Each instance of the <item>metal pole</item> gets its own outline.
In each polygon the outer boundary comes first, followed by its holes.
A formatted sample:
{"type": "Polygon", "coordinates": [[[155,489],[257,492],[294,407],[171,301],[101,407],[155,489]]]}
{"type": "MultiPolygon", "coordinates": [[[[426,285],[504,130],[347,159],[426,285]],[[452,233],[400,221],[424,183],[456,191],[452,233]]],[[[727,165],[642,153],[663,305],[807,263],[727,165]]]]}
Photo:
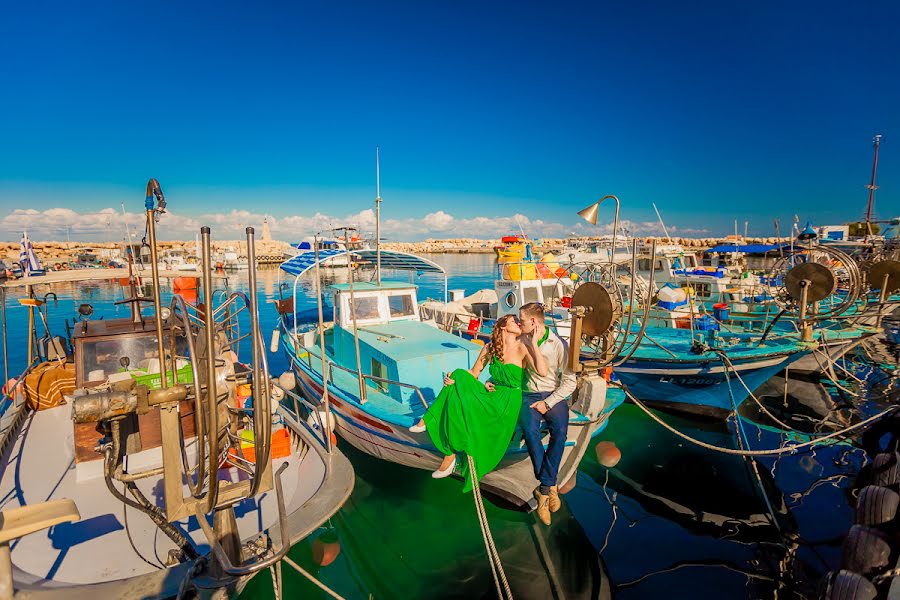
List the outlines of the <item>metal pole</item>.
{"type": "Polygon", "coordinates": [[[254,422],[256,453],[256,470],[249,495],[255,495],[261,482],[261,473],[269,464],[271,445],[271,401],[267,368],[259,325],[256,264],[255,231],[253,227],[246,227],[246,231],[249,291],[248,295],[251,326],[252,358],[252,371],[253,375],[252,388],[254,404],[254,422]]]}
{"type": "Polygon", "coordinates": [[[360,393],[360,403],[366,403],[366,395],[365,380],[361,368],[361,359],[358,334],[358,330],[353,285],[353,275],[349,245],[349,228],[344,228],[345,250],[346,250],[348,274],[348,290],[350,297],[350,308],[353,331],[356,359],[360,393]]]}
{"type": "Polygon", "coordinates": [[[6,298],[7,292],[6,288],[0,287],[0,320],[2,320],[2,338],[3,350],[4,384],[9,381],[8,360],[7,331],[6,308],[6,298]]]}
{"type": "Polygon", "coordinates": [[[323,392],[322,401],[325,412],[325,422],[323,425],[325,436],[325,444],[330,453],[332,449],[331,436],[330,401],[328,387],[328,377],[327,362],[325,354],[324,331],[324,321],[322,293],[321,286],[321,275],[319,261],[319,250],[318,243],[320,242],[317,234],[314,239],[314,248],[316,289],[318,316],[318,331],[319,345],[321,357],[322,369],[323,392]]]}
{"type": "Polygon", "coordinates": [[[875,182],[878,160],[878,152],[882,135],[878,134],[873,138],[874,146],[874,153],[873,166],[870,185],[867,186],[869,192],[866,219],[866,231],[864,241],[867,241],[871,233],[871,217],[874,199],[874,192],[877,188],[875,182]]]}
{"type": "MultiPolygon", "coordinates": [[[[215,323],[213,315],[212,273],[211,256],[210,228],[204,225],[201,229],[201,246],[202,253],[201,264],[203,283],[204,319],[205,325],[204,332],[206,345],[207,361],[206,365],[209,450],[208,459],[209,488],[205,513],[213,510],[218,502],[218,428],[218,408],[216,384],[215,343],[215,323]]],[[[152,262],[155,270],[156,262],[152,262]]],[[[202,439],[197,443],[203,443],[202,439]]]]}
{"type": "Polygon", "coordinates": [[[376,145],[376,195],[375,206],[376,229],[375,233],[376,255],[376,281],[379,286],[381,285],[381,264],[380,241],[380,204],[382,201],[380,194],[380,165],[378,149],[376,145]]]}
{"type": "Polygon", "coordinates": [[[165,349],[163,337],[162,312],[156,239],[155,228],[155,215],[156,211],[153,206],[154,193],[159,200],[160,209],[164,209],[165,206],[162,193],[158,183],[154,178],[148,182],[145,204],[151,259],[151,271],[153,287],[153,297],[155,309],[155,323],[157,335],[157,346],[160,369],[160,381],[161,389],[168,389],[165,361],[165,349]]]}

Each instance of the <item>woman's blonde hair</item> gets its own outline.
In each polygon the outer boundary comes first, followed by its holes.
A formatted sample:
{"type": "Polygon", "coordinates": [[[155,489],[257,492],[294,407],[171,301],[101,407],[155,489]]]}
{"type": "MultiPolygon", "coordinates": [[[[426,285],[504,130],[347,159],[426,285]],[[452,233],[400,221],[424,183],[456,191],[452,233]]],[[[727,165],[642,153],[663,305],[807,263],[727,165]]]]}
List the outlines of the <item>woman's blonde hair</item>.
{"type": "Polygon", "coordinates": [[[491,334],[491,338],[489,347],[489,351],[486,358],[494,358],[503,363],[503,347],[502,332],[509,320],[515,319],[515,315],[509,314],[497,320],[491,334]]]}

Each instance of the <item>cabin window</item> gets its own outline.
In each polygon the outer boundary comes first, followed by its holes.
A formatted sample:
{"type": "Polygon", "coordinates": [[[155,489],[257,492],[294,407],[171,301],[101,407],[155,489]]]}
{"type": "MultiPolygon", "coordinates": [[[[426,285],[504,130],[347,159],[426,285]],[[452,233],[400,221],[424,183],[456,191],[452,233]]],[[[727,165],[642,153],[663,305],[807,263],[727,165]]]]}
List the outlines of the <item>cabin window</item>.
{"type": "Polygon", "coordinates": [[[637,269],[640,271],[645,271],[649,272],[650,268],[650,260],[646,258],[639,258],[637,262],[637,269]]]}
{"type": "Polygon", "coordinates": [[[551,304],[551,301],[558,297],[556,284],[555,283],[548,285],[542,286],[543,297],[541,301],[547,304],[551,304]]]}
{"type": "MultiPolygon", "coordinates": [[[[378,360],[373,358],[372,361],[372,376],[382,379],[388,379],[388,370],[386,366],[378,360]]],[[[386,382],[377,380],[370,380],[374,388],[382,392],[387,393],[389,390],[389,386],[386,382]]]]}
{"type": "MultiPolygon", "coordinates": [[[[377,296],[370,296],[358,297],[355,297],[355,316],[357,320],[365,320],[378,319],[380,315],[377,296]]],[[[352,309],[354,298],[348,298],[352,309]]],[[[352,311],[350,314],[352,319],[352,311]]]]}
{"type": "Polygon", "coordinates": [[[506,294],[504,298],[504,302],[508,308],[513,308],[516,304],[516,295],[514,291],[511,291],[506,294]]]}
{"type": "Polygon", "coordinates": [[[708,298],[711,296],[711,288],[710,284],[702,283],[693,284],[696,293],[699,297],[708,298]]]}
{"type": "Polygon", "coordinates": [[[398,317],[413,316],[415,313],[415,309],[412,297],[410,294],[403,294],[401,295],[393,295],[388,297],[388,303],[391,317],[398,317]]]}
{"type": "Polygon", "coordinates": [[[685,267],[691,269],[697,267],[696,257],[693,255],[684,255],[684,261],[685,267]]]}
{"type": "Polygon", "coordinates": [[[534,287],[527,287],[523,289],[524,305],[532,302],[540,302],[541,300],[538,288],[534,287]]]}

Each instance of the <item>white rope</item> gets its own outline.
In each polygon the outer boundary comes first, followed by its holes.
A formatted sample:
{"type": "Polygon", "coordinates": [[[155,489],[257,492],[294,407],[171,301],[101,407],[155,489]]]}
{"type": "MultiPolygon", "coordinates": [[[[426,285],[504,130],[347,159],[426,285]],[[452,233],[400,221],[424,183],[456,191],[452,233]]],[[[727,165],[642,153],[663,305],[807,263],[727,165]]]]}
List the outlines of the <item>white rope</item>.
{"type": "Polygon", "coordinates": [[[776,456],[789,453],[795,453],[801,449],[818,445],[827,440],[832,439],[862,428],[898,410],[900,406],[893,406],[873,416],[846,428],[804,443],[788,445],[777,449],[763,450],[750,450],[744,451],[721,447],[703,442],[679,431],[664,421],[642,402],[631,394],[623,384],[622,388],[628,398],[659,424],[677,436],[700,447],[722,453],[741,456],[776,456]]]}
{"type": "Polygon", "coordinates": [[[288,557],[286,555],[282,560],[292,567],[311,582],[329,595],[337,600],[347,600],[329,588],[305,570],[299,565],[288,557]]]}
{"type": "Polygon", "coordinates": [[[472,482],[473,496],[480,525],[488,554],[499,598],[513,600],[513,596],[491,533],[481,494],[473,457],[467,454],[469,470],[469,476],[472,482]]]}

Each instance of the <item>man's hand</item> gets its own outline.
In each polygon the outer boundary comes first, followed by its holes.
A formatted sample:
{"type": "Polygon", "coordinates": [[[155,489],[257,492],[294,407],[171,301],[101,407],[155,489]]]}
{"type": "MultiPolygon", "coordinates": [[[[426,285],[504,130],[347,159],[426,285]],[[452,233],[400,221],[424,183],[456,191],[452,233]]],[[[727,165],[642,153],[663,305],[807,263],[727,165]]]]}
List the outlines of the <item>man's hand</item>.
{"type": "Polygon", "coordinates": [[[489,392],[491,392],[495,391],[495,387],[493,383],[489,381],[484,384],[485,385],[485,389],[489,392]]]}
{"type": "Polygon", "coordinates": [[[542,415],[546,414],[550,409],[548,405],[547,405],[545,401],[541,400],[542,401],[537,401],[531,404],[530,407],[538,411],[542,415]]]}
{"type": "Polygon", "coordinates": [[[455,381],[451,378],[449,373],[444,374],[444,379],[443,381],[445,386],[450,386],[455,384],[455,381]]]}

